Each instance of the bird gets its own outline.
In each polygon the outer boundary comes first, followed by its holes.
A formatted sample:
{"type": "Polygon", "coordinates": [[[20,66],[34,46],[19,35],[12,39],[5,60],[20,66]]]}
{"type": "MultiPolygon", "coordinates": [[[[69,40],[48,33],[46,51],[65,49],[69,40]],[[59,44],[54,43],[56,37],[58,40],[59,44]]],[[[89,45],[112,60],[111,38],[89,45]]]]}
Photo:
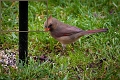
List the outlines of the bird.
{"type": "Polygon", "coordinates": [[[49,32],[47,31],[49,31],[51,36],[56,39],[56,40],[62,44],[63,50],[64,51],[66,47],[67,44],[69,44],[73,43],[79,39],[81,37],[85,35],[97,33],[101,32],[105,32],[109,30],[106,28],[91,30],[86,30],[88,31],[84,30],[83,30],[75,26],[72,26],[64,23],[60,21],[55,18],[54,18],[51,16],[50,15],[44,23],[44,27],[45,31],[49,32]]]}

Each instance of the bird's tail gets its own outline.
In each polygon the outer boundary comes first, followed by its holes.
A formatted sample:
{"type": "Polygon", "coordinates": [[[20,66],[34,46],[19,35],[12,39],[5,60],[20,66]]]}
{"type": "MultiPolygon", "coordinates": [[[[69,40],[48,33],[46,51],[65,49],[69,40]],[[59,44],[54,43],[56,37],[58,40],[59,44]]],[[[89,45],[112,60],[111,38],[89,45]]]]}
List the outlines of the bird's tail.
{"type": "Polygon", "coordinates": [[[100,29],[92,30],[84,31],[80,34],[83,35],[92,34],[101,32],[105,32],[109,30],[106,28],[104,29],[100,29]]]}

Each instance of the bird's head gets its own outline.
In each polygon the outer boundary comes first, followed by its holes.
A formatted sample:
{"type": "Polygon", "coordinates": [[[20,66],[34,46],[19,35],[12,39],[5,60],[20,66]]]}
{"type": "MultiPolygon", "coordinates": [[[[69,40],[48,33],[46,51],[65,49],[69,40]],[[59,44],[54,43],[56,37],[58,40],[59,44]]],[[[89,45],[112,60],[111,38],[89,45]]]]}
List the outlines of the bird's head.
{"type": "Polygon", "coordinates": [[[54,25],[55,27],[53,20],[52,16],[51,16],[45,21],[44,25],[45,31],[51,31],[55,28],[54,25]]]}

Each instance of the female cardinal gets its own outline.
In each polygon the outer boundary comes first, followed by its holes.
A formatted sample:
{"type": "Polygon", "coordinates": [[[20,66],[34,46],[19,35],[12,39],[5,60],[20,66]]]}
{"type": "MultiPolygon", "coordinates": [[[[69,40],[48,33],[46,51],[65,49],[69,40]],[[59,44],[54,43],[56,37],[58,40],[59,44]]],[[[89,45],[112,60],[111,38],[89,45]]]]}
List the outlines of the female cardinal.
{"type": "Polygon", "coordinates": [[[103,29],[91,30],[85,31],[81,29],[74,26],[71,26],[63,23],[54,18],[53,19],[51,15],[45,22],[44,24],[45,28],[45,31],[50,31],[51,36],[57,40],[62,44],[63,50],[65,49],[67,43],[68,44],[72,43],[76,41],[80,38],[80,37],[85,35],[90,34],[101,32],[105,32],[109,29],[103,29]]]}

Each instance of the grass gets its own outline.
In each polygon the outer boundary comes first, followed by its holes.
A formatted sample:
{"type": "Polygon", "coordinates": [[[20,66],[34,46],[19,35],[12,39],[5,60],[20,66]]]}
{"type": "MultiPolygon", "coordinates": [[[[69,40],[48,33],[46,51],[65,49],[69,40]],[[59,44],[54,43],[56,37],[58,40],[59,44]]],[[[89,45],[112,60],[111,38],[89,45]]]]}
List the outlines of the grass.
{"type": "MultiPolygon", "coordinates": [[[[61,0],[49,0],[48,3],[48,13],[59,20],[67,24],[71,25],[76,26],[84,30],[96,29],[99,28],[108,28],[109,30],[108,32],[104,33],[100,33],[92,35],[86,36],[81,37],[75,44],[74,46],[75,52],[72,51],[73,46],[68,45],[67,48],[67,54],[61,54],[61,48],[62,50],[61,44],[51,37],[49,33],[44,32],[34,33],[33,32],[29,33],[29,46],[28,48],[29,52],[29,56],[39,56],[43,54],[46,54],[47,56],[52,62],[47,61],[43,63],[36,62],[35,63],[33,59],[30,59],[29,64],[29,65],[24,66],[18,65],[19,68],[17,70],[10,67],[9,68],[8,72],[4,72],[6,71],[1,66],[0,69],[0,79],[10,79],[8,80],[15,79],[22,80],[27,79],[34,80],[32,79],[51,80],[88,80],[86,79],[92,80],[96,80],[100,79],[105,80],[119,80],[120,78],[120,24],[120,4],[119,0],[97,0],[99,1],[91,0],[80,0],[82,1],[76,0],[71,0],[67,1],[61,0]]],[[[46,20],[47,16],[46,7],[47,9],[46,2],[42,1],[29,1],[29,6],[28,4],[29,10],[29,15],[28,13],[29,18],[28,27],[29,25],[29,30],[40,30],[40,31],[44,30],[44,21],[46,20]]],[[[4,30],[18,30],[18,5],[19,3],[17,1],[13,2],[6,1],[2,1],[1,4],[2,10],[1,16],[3,17],[1,18],[2,24],[1,29],[4,30]]],[[[18,50],[18,33],[13,32],[11,33],[0,33],[0,45],[1,49],[11,49],[18,50]]]]}

